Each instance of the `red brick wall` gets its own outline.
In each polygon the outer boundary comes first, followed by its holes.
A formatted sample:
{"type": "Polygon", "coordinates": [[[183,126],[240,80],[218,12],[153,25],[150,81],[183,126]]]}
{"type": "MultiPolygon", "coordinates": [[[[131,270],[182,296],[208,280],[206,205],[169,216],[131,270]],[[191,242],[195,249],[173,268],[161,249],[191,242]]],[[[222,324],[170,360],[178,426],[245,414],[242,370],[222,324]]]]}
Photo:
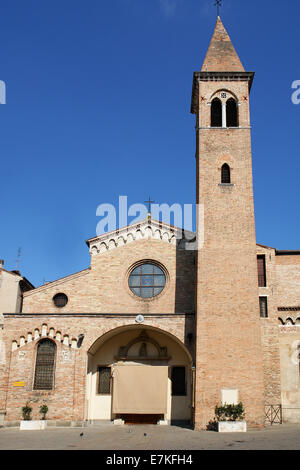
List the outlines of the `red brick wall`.
{"type": "MultiPolygon", "coordinates": [[[[39,419],[39,407],[45,401],[49,409],[48,418],[52,420],[62,420],[73,421],[86,419],[84,411],[85,405],[87,362],[87,353],[96,340],[107,332],[123,326],[137,327],[134,316],[99,316],[93,317],[84,315],[76,317],[54,316],[48,315],[44,316],[24,315],[21,320],[18,316],[5,316],[5,340],[7,352],[7,372],[1,381],[0,410],[7,410],[6,421],[13,421],[21,419],[21,408],[29,400],[33,407],[33,419],[39,419]],[[54,340],[57,346],[55,378],[55,386],[53,391],[34,391],[33,387],[37,339],[11,352],[12,341],[19,341],[20,336],[27,338],[27,332],[33,332],[37,327],[41,333],[43,324],[47,324],[47,335],[50,329],[54,327],[54,340]],[[64,335],[68,335],[69,339],[78,338],[79,334],[84,334],[84,338],[81,348],[75,349],[65,346],[62,342],[64,335]],[[12,384],[18,381],[25,381],[25,387],[16,387],[12,384]],[[61,341],[56,338],[57,332],[61,332],[61,341]],[[64,352],[70,356],[67,361],[64,352]]],[[[142,327],[150,326],[166,332],[184,344],[193,355],[193,345],[188,338],[189,333],[195,333],[194,316],[176,315],[171,317],[159,316],[146,316],[142,327]]]]}
{"type": "Polygon", "coordinates": [[[160,240],[140,240],[104,253],[93,256],[91,260],[91,269],[58,281],[51,283],[29,292],[24,295],[23,313],[92,313],[170,313],[174,312],[185,313],[195,312],[195,253],[191,251],[179,250],[175,246],[160,240]],[[131,266],[138,261],[147,259],[157,261],[163,265],[167,272],[167,285],[160,295],[150,300],[140,299],[131,292],[128,286],[128,277],[131,266]],[[68,296],[69,302],[64,308],[60,309],[53,304],[53,296],[62,291],[68,296]]]}
{"type": "Polygon", "coordinates": [[[209,420],[213,418],[215,406],[221,402],[221,388],[239,389],[239,397],[246,409],[246,419],[249,424],[261,426],[264,421],[264,393],[262,353],[259,308],[252,178],[251,143],[249,113],[248,82],[200,82],[199,95],[199,128],[197,132],[198,203],[204,205],[204,246],[198,251],[197,296],[196,405],[195,418],[197,428],[205,428],[209,420]],[[210,108],[208,104],[216,91],[228,90],[238,99],[239,121],[241,128],[233,129],[210,129],[210,108]],[[221,186],[221,165],[226,161],[232,168],[232,186],[221,186]]]}
{"type": "Polygon", "coordinates": [[[259,287],[259,295],[267,297],[268,307],[268,318],[260,318],[262,339],[264,372],[265,404],[279,404],[281,400],[280,359],[279,344],[278,311],[277,287],[276,264],[276,257],[274,248],[265,248],[261,246],[257,246],[257,255],[265,255],[266,277],[266,287],[259,287]]]}

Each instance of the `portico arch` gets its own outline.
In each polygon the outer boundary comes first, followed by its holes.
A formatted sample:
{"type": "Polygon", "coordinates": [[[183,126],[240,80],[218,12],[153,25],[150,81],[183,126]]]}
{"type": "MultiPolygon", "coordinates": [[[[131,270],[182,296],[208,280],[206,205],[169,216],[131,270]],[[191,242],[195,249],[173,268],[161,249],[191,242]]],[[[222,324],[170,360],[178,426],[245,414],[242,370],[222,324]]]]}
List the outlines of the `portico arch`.
{"type": "Polygon", "coordinates": [[[160,329],[142,324],[144,325],[125,325],[109,331],[95,340],[88,350],[87,409],[87,416],[90,421],[111,420],[131,415],[143,416],[147,421],[147,416],[152,415],[169,422],[176,421],[190,421],[192,417],[192,358],[190,353],[183,343],[171,333],[160,329]],[[175,380],[186,381],[179,387],[175,387],[175,380]],[[110,377],[110,383],[107,385],[108,373],[110,377]]]}

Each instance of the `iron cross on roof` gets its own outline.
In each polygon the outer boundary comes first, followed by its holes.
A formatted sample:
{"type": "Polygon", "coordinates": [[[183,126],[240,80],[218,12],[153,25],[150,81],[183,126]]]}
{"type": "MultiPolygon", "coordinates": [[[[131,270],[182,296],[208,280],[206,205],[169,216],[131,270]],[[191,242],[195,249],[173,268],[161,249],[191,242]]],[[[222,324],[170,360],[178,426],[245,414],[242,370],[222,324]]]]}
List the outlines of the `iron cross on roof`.
{"type": "Polygon", "coordinates": [[[216,3],[213,5],[217,6],[217,16],[221,16],[219,15],[220,11],[220,7],[222,6],[222,0],[216,0],[216,3]]]}
{"type": "Polygon", "coordinates": [[[148,204],[148,213],[151,213],[151,204],[155,202],[156,201],[151,201],[150,197],[149,195],[149,199],[148,201],[144,201],[144,203],[148,204]]]}

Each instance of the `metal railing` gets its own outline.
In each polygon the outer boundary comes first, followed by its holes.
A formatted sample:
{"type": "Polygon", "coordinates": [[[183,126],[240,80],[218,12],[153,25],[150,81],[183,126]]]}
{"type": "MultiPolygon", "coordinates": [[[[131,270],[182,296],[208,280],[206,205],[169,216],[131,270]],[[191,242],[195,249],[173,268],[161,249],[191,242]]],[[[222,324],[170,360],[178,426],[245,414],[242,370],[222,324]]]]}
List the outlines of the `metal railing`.
{"type": "Polygon", "coordinates": [[[280,404],[278,405],[266,405],[265,408],[265,424],[267,425],[282,424],[282,405],[280,404]]]}

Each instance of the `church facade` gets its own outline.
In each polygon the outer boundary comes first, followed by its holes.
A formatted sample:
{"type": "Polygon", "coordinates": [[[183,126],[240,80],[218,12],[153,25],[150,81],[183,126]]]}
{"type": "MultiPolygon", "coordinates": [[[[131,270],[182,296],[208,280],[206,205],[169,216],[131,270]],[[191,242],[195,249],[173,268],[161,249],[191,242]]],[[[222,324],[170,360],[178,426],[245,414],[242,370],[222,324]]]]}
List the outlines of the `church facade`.
{"type": "Polygon", "coordinates": [[[0,415],[4,424],[11,425],[21,419],[21,407],[30,402],[33,408],[33,419],[39,419],[39,407],[45,403],[49,409],[47,417],[49,423],[62,425],[120,419],[126,422],[191,422],[196,429],[205,429],[214,414],[215,406],[222,403],[243,403],[248,424],[257,427],[266,425],[266,411],[273,405],[281,410],[283,421],[300,422],[300,379],[299,374],[300,318],[300,251],[282,251],[256,243],[253,196],[250,113],[249,100],[254,73],[246,72],[219,17],[201,72],[194,72],[191,111],[196,115],[196,169],[197,207],[204,209],[195,236],[197,242],[203,234],[203,243],[192,249],[187,247],[192,236],[175,227],[152,219],[150,213],[144,221],[86,240],[92,262],[85,270],[24,292],[21,313],[4,312],[0,332],[0,415]]]}

